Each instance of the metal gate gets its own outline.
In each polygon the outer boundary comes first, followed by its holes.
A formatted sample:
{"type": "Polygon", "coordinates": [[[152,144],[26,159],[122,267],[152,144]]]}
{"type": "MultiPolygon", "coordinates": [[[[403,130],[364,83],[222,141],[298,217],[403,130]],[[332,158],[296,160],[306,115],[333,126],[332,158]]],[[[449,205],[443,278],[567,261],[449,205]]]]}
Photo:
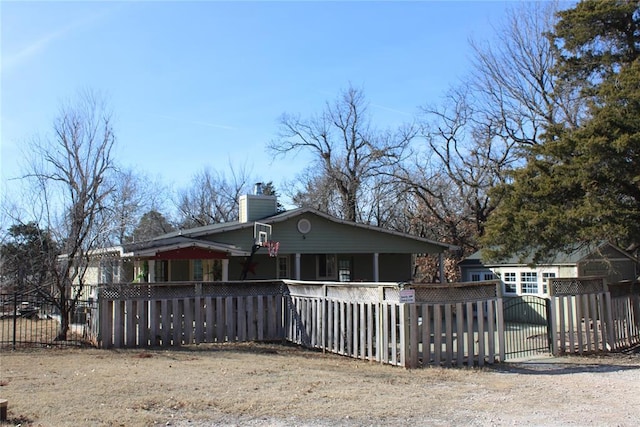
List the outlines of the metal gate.
{"type": "Polygon", "coordinates": [[[536,355],[551,353],[551,340],[549,322],[551,318],[550,311],[550,299],[529,295],[510,297],[503,297],[503,313],[505,337],[505,359],[513,359],[536,355]]]}

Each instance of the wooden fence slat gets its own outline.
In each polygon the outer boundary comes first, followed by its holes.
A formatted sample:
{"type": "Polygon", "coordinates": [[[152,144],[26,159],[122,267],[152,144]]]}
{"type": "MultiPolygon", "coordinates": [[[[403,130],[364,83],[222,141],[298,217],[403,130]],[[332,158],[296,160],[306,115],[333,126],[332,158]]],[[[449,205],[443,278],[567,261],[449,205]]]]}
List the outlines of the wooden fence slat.
{"type": "Polygon", "coordinates": [[[475,316],[474,309],[474,302],[466,302],[467,333],[466,348],[467,346],[466,357],[466,361],[468,367],[474,366],[474,356],[475,352],[474,347],[474,320],[475,316]]]}
{"type": "Polygon", "coordinates": [[[418,305],[414,303],[409,305],[408,322],[404,322],[406,326],[408,323],[409,331],[409,347],[410,355],[408,367],[414,368],[418,368],[419,350],[419,326],[418,305]]]}
{"type": "Polygon", "coordinates": [[[584,339],[583,335],[584,331],[583,312],[583,302],[582,295],[575,295],[575,308],[576,320],[577,338],[578,354],[583,354],[584,350],[584,339]]]}
{"type": "Polygon", "coordinates": [[[257,299],[257,337],[258,341],[265,341],[265,320],[267,317],[266,309],[264,304],[265,296],[258,296],[257,299]]]}
{"type": "Polygon", "coordinates": [[[600,317],[597,308],[597,302],[595,294],[590,294],[589,298],[591,310],[591,317],[593,344],[593,351],[600,351],[600,339],[598,331],[600,328],[600,317]]]}
{"type": "Polygon", "coordinates": [[[363,302],[358,303],[359,309],[359,341],[360,339],[359,346],[359,353],[361,359],[366,359],[366,353],[367,321],[366,312],[367,304],[363,302]]]}
{"type": "Polygon", "coordinates": [[[566,300],[567,300],[566,296],[559,297],[559,302],[558,306],[559,310],[559,317],[560,325],[559,329],[560,335],[559,339],[560,339],[559,347],[561,354],[565,354],[567,352],[566,341],[566,316],[565,312],[566,300]]]}
{"type": "Polygon", "coordinates": [[[583,307],[584,308],[583,313],[583,320],[585,329],[586,343],[586,351],[592,351],[592,332],[593,326],[591,312],[590,310],[589,297],[588,295],[581,295],[583,307]]]}
{"type": "Polygon", "coordinates": [[[167,347],[171,345],[171,315],[172,317],[171,309],[172,305],[169,304],[169,300],[163,299],[161,302],[161,308],[160,312],[161,320],[161,328],[162,332],[161,336],[162,341],[161,344],[163,347],[167,347]]]}
{"type": "Polygon", "coordinates": [[[141,347],[145,347],[149,346],[149,324],[148,309],[149,305],[147,301],[143,300],[138,300],[137,303],[138,332],[138,341],[137,345],[141,347]]]}
{"type": "Polygon", "coordinates": [[[478,342],[478,366],[482,367],[485,363],[485,328],[484,305],[482,302],[478,302],[477,307],[478,342]]]}
{"type": "Polygon", "coordinates": [[[426,366],[431,364],[432,355],[431,348],[431,318],[432,312],[429,304],[422,304],[422,366],[426,366]]]}
{"type": "Polygon", "coordinates": [[[100,337],[102,344],[104,348],[110,348],[114,346],[113,332],[114,306],[115,301],[111,300],[100,301],[100,337]]]}
{"type": "Polygon", "coordinates": [[[352,323],[351,344],[352,348],[351,353],[351,357],[359,358],[360,328],[360,317],[359,319],[360,310],[359,312],[360,307],[358,302],[352,302],[352,323]]]}
{"type": "MultiPolygon", "coordinates": [[[[377,314],[377,304],[371,303],[367,303],[367,314],[368,312],[367,321],[367,355],[369,360],[375,360],[376,354],[374,350],[374,340],[376,337],[377,330],[376,326],[377,322],[374,322],[374,314],[377,314]]],[[[378,320],[377,316],[375,319],[378,320]]]]}
{"type": "Polygon", "coordinates": [[[391,313],[390,324],[389,326],[391,330],[391,360],[392,364],[397,365],[398,363],[398,352],[399,354],[398,343],[399,339],[398,334],[398,321],[397,304],[388,304],[391,313]]]}
{"type": "Polygon", "coordinates": [[[453,346],[453,331],[452,304],[448,303],[444,305],[445,311],[445,318],[444,322],[445,326],[445,354],[446,366],[452,366],[453,346]]]}
{"type": "Polygon", "coordinates": [[[204,317],[205,301],[201,296],[195,296],[193,304],[193,326],[194,334],[193,341],[195,344],[199,344],[205,342],[205,338],[204,334],[205,330],[205,322],[206,322],[204,317]]]}
{"type": "Polygon", "coordinates": [[[183,335],[182,333],[184,345],[189,345],[193,343],[193,336],[194,326],[193,328],[194,309],[193,304],[194,300],[191,298],[184,298],[183,301],[183,335]]]}
{"type": "Polygon", "coordinates": [[[237,299],[237,334],[239,342],[245,342],[247,339],[247,297],[238,296],[237,299]]]}
{"type": "Polygon", "coordinates": [[[434,304],[434,317],[433,315],[434,323],[434,362],[436,365],[440,365],[442,361],[442,321],[441,304],[434,304]]]}
{"type": "Polygon", "coordinates": [[[567,351],[574,354],[576,350],[575,346],[574,323],[573,307],[574,305],[574,296],[567,296],[567,313],[566,311],[567,318],[567,325],[569,345],[567,351]]]}
{"type": "Polygon", "coordinates": [[[459,367],[463,366],[464,362],[464,316],[463,307],[462,303],[456,303],[456,344],[457,342],[456,365],[459,367]]]}
{"type": "Polygon", "coordinates": [[[214,306],[215,300],[210,296],[206,296],[204,299],[204,310],[203,310],[205,326],[205,330],[204,341],[208,343],[213,343],[215,335],[215,311],[214,306]]]}

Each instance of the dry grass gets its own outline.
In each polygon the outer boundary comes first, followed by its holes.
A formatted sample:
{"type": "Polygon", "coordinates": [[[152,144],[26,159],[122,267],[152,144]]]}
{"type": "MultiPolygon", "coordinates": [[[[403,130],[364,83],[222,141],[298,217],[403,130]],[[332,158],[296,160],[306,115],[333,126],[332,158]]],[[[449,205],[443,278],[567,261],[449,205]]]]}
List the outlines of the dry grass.
{"type": "Polygon", "coordinates": [[[0,353],[0,398],[9,399],[9,425],[65,426],[70,425],[120,426],[173,425],[420,425],[555,425],[560,424],[635,425],[640,417],[640,359],[634,356],[600,358],[562,359],[559,365],[523,364],[497,369],[434,369],[408,370],[278,345],[244,344],[240,345],[200,346],[171,351],[149,350],[42,349],[0,353]]]}

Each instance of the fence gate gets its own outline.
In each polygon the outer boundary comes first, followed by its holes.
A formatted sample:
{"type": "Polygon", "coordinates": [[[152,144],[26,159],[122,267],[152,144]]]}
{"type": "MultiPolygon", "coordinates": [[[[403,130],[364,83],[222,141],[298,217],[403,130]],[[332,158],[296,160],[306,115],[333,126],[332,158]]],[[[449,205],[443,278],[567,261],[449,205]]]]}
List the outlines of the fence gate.
{"type": "Polygon", "coordinates": [[[529,295],[521,296],[503,298],[503,312],[505,340],[505,359],[514,359],[539,354],[548,354],[552,352],[549,322],[551,318],[550,313],[550,299],[529,295]]]}

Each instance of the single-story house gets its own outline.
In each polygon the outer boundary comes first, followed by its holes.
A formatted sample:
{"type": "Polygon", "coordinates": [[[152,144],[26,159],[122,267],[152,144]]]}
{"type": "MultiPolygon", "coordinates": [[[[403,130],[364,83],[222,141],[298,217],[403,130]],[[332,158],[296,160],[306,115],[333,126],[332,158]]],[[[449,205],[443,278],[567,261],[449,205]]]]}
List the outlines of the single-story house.
{"type": "Polygon", "coordinates": [[[439,254],[441,261],[444,251],[456,249],[450,245],[407,234],[342,220],[311,208],[300,208],[278,213],[276,196],[262,195],[259,189],[253,194],[243,195],[239,201],[239,220],[172,232],[147,241],[99,250],[99,265],[88,277],[88,282],[99,283],[132,282],[227,281],[247,279],[252,280],[285,278],[312,281],[361,281],[365,282],[408,281],[412,279],[416,256],[423,254],[439,254]],[[270,251],[265,241],[272,242],[270,251]]]}
{"type": "Polygon", "coordinates": [[[519,259],[515,257],[497,262],[483,259],[481,250],[476,252],[459,263],[462,281],[479,281],[499,279],[502,283],[502,292],[505,296],[530,294],[544,296],[549,295],[548,279],[557,278],[602,277],[606,283],[614,283],[626,280],[635,280],[638,276],[638,265],[637,260],[623,250],[610,243],[604,243],[596,248],[581,248],[571,252],[560,252],[544,263],[533,265],[532,259],[519,259]]]}

